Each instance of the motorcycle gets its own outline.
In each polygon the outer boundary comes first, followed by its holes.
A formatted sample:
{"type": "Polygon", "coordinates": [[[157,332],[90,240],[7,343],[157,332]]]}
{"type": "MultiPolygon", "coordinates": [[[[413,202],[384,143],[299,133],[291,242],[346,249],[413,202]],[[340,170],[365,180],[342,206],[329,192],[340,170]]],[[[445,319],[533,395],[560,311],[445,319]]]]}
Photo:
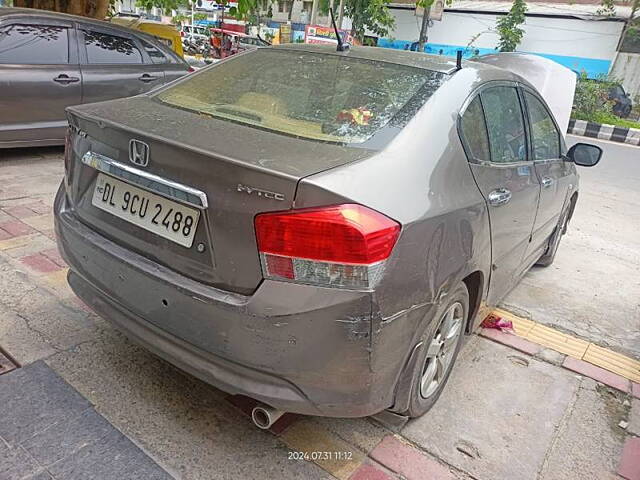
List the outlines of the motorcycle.
{"type": "Polygon", "coordinates": [[[206,57],[210,56],[210,48],[211,50],[210,42],[206,39],[191,35],[183,37],[182,41],[184,50],[186,54],[193,55],[201,55],[206,57]]]}

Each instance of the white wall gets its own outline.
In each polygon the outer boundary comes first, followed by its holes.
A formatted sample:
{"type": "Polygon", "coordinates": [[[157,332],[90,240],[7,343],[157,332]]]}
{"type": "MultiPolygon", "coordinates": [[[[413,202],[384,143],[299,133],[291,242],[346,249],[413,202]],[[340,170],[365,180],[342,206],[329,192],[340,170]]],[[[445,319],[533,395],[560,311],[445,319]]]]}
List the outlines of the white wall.
{"type": "Polygon", "coordinates": [[[614,77],[621,80],[626,90],[631,96],[633,98],[640,95],[640,54],[628,53],[622,53],[621,51],[616,59],[611,72],[614,77]]]}
{"type": "MultiPolygon", "coordinates": [[[[623,23],[614,21],[596,21],[528,16],[523,27],[525,34],[518,50],[531,52],[609,60],[614,58],[618,41],[623,27],[623,23]]],[[[467,12],[445,12],[441,22],[433,22],[433,27],[429,27],[429,42],[435,43],[466,46],[476,34],[482,33],[472,44],[477,47],[496,48],[499,36],[489,30],[495,29],[496,15],[467,12]]],[[[416,17],[413,10],[392,9],[396,22],[395,31],[389,36],[395,39],[413,41],[418,40],[421,17],[416,17]]]]}

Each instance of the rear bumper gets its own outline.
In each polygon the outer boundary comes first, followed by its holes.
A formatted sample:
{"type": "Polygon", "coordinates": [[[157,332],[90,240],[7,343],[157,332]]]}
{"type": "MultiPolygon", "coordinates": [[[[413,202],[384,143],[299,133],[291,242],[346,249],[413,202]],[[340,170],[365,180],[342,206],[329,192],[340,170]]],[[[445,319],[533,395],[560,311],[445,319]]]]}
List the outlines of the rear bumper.
{"type": "MultiPolygon", "coordinates": [[[[70,266],[69,282],[75,293],[98,313],[135,341],[180,368],[229,393],[247,395],[279,409],[303,414],[345,417],[367,416],[392,406],[397,373],[386,369],[376,372],[371,363],[373,345],[371,321],[372,293],[321,288],[265,280],[252,296],[245,296],[219,290],[195,281],[161,266],[103,237],[79,221],[67,204],[61,187],[55,203],[55,227],[60,251],[70,266]]],[[[398,351],[393,363],[401,362],[407,352],[398,351]]]]}

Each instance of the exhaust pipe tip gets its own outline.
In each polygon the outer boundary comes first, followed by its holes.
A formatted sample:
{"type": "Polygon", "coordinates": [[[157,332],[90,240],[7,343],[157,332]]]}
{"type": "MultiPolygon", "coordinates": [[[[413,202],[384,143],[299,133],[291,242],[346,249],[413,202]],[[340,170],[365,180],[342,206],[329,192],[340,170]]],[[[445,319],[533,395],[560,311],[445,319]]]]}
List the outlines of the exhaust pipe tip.
{"type": "Polygon", "coordinates": [[[270,428],[285,412],[281,411],[265,405],[261,405],[253,408],[251,415],[253,423],[259,428],[265,430],[270,428]]]}

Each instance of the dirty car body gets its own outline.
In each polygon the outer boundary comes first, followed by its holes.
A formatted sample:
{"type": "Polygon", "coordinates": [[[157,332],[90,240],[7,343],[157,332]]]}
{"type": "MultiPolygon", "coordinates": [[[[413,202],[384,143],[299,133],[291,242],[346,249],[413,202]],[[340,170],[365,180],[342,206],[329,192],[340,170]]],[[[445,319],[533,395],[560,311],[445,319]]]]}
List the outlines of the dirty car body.
{"type": "MultiPolygon", "coordinates": [[[[70,133],[66,153],[66,175],[55,202],[57,244],[70,267],[69,284],[80,298],[136,341],[181,368],[230,393],[248,395],[278,409],[306,414],[350,417],[365,416],[387,409],[405,412],[415,381],[423,338],[455,291],[469,292],[463,328],[468,333],[477,325],[481,309],[497,303],[547,250],[564,211],[569,213],[577,198],[578,178],[552,117],[544,121],[552,146],[538,140],[531,109],[544,117],[545,103],[525,80],[499,68],[467,61],[459,71],[452,63],[418,53],[359,47],[343,54],[328,47],[306,45],[258,49],[230,58],[149,95],[69,108],[70,133]],[[192,216],[191,229],[179,239],[138,218],[146,196],[151,214],[157,201],[163,218],[170,207],[192,216]],[[377,229],[364,258],[351,251],[341,225],[352,221],[377,229]],[[203,87],[213,83],[232,87],[215,93],[203,87]],[[261,76],[243,75],[249,65],[260,68],[261,76]],[[494,124],[507,115],[509,124],[494,124]],[[481,97],[488,124],[482,119],[481,97]],[[507,97],[507,106],[494,105],[507,97]]],[[[176,214],[169,214],[166,230],[173,229],[176,214]]]]}
{"type": "Polygon", "coordinates": [[[153,36],[112,23],[88,18],[34,9],[12,8],[0,8],[0,149],[35,146],[62,145],[67,127],[65,108],[69,106],[131,96],[143,93],[187,74],[190,68],[184,60],[153,36]]]}

